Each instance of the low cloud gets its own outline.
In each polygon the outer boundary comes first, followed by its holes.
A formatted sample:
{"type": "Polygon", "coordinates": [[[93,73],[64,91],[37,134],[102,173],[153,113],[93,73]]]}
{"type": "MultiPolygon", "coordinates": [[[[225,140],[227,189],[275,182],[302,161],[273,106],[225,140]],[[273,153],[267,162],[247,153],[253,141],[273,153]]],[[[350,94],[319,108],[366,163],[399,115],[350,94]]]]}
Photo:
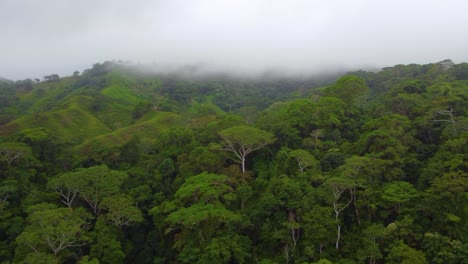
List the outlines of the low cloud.
{"type": "Polygon", "coordinates": [[[215,71],[234,72],[240,74],[255,74],[271,71],[304,74],[330,70],[338,67],[357,68],[370,66],[379,67],[402,63],[428,63],[450,58],[456,62],[467,61],[468,31],[468,2],[452,0],[441,1],[431,0],[402,1],[338,0],[325,1],[307,0],[195,0],[191,1],[175,0],[162,0],[158,1],[142,0],[131,1],[115,0],[92,1],[46,0],[5,0],[0,2],[0,30],[2,37],[0,44],[0,75],[11,79],[38,78],[51,73],[70,75],[73,71],[88,68],[94,63],[109,60],[130,60],[169,69],[189,65],[200,65],[215,71]]]}

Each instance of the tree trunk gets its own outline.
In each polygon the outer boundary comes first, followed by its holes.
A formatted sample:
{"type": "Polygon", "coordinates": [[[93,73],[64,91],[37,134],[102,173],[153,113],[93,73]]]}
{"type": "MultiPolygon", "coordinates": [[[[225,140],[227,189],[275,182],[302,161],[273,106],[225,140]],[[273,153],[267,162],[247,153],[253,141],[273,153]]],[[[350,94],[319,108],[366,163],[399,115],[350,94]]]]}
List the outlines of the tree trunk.
{"type": "Polygon", "coordinates": [[[353,192],[353,203],[354,207],[357,220],[358,225],[360,226],[361,224],[359,211],[357,205],[356,190],[354,187],[352,194],[353,192]]]}
{"type": "Polygon", "coordinates": [[[336,244],[335,244],[337,251],[339,248],[339,243],[341,235],[341,227],[339,224],[337,227],[337,235],[336,244]]]}
{"type": "Polygon", "coordinates": [[[242,171],[242,173],[245,173],[245,157],[243,157],[241,161],[242,171]]]}

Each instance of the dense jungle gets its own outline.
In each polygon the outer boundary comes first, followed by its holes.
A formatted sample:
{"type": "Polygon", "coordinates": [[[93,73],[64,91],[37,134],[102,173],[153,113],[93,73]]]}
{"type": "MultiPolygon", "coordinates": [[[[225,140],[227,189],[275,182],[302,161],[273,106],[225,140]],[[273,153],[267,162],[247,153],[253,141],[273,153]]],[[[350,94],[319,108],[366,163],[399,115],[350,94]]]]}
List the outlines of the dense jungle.
{"type": "Polygon", "coordinates": [[[468,263],[468,63],[454,64],[450,59],[436,63],[397,65],[376,71],[361,71],[313,76],[277,76],[270,74],[253,77],[232,76],[228,74],[191,74],[187,72],[156,73],[122,62],[98,62],[89,69],[63,77],[53,73],[40,79],[10,80],[0,79],[0,263],[106,263],[110,264],[127,263],[296,263],[300,264],[353,263],[468,263]]]}

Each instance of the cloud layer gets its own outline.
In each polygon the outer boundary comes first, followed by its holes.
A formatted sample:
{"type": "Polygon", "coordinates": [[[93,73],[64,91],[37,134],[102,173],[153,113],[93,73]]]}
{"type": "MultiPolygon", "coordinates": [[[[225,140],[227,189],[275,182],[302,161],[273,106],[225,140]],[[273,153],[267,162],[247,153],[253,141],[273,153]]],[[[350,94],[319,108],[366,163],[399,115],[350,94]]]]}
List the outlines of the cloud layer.
{"type": "Polygon", "coordinates": [[[130,60],[143,63],[156,64],[163,68],[191,64],[202,65],[217,70],[250,73],[273,69],[298,73],[311,73],[338,67],[387,66],[400,63],[428,63],[450,58],[457,62],[468,61],[468,17],[466,13],[468,2],[463,0],[411,0],[376,1],[370,0],[207,0],[140,0],[128,1],[120,0],[82,1],[60,0],[2,0],[0,4],[0,75],[11,79],[38,78],[51,73],[70,75],[73,71],[88,68],[94,63],[106,60],[130,60]]]}

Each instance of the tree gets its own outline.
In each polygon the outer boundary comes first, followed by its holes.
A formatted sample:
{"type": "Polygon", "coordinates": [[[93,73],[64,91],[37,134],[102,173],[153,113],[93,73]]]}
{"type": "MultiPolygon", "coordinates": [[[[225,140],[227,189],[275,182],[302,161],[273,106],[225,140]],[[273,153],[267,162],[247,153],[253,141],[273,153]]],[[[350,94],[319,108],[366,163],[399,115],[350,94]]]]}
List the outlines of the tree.
{"type": "Polygon", "coordinates": [[[206,147],[198,147],[190,152],[189,160],[192,165],[195,169],[198,169],[198,173],[205,171],[215,173],[219,172],[222,168],[223,162],[223,156],[216,152],[216,151],[206,147]]]}
{"type": "Polygon", "coordinates": [[[316,107],[313,112],[311,116],[314,120],[315,118],[318,128],[323,128],[331,130],[341,124],[345,117],[344,112],[345,114],[345,103],[341,99],[333,97],[324,96],[319,99],[316,104],[316,107]]]}
{"type": "Polygon", "coordinates": [[[310,209],[305,211],[302,217],[302,221],[301,225],[304,231],[303,239],[309,245],[305,247],[305,253],[311,258],[316,259],[321,257],[323,253],[324,248],[328,245],[334,242],[335,224],[332,217],[333,212],[332,208],[315,205],[310,209]]]}
{"type": "Polygon", "coordinates": [[[15,83],[11,81],[7,81],[1,78],[0,79],[0,94],[2,95],[0,98],[0,109],[5,108],[11,105],[18,99],[16,95],[15,88],[15,83]]]}
{"type": "Polygon", "coordinates": [[[72,172],[67,172],[49,180],[48,187],[54,190],[59,193],[60,197],[60,201],[70,208],[72,207],[72,204],[75,199],[83,186],[81,183],[81,179],[77,179],[76,175],[72,172]]]}
{"type": "Polygon", "coordinates": [[[291,102],[276,102],[266,109],[262,111],[256,121],[257,127],[264,130],[274,133],[278,140],[278,144],[289,147],[299,147],[301,143],[300,131],[296,127],[293,123],[297,121],[291,118],[289,109],[290,109],[291,102]]]}
{"type": "Polygon", "coordinates": [[[55,256],[51,254],[39,252],[35,252],[27,255],[25,259],[24,259],[22,263],[29,264],[59,264],[60,262],[60,260],[55,256]]]}
{"type": "Polygon", "coordinates": [[[354,187],[355,183],[349,179],[341,177],[332,177],[327,180],[325,184],[332,190],[333,196],[332,205],[333,203],[333,210],[335,214],[335,220],[337,224],[337,234],[335,244],[335,248],[339,250],[339,244],[341,237],[341,225],[339,221],[339,217],[340,213],[350,205],[353,200],[352,194],[350,195],[350,199],[342,203],[340,201],[343,195],[347,191],[351,191],[354,187]]]}
{"type": "Polygon", "coordinates": [[[19,139],[23,142],[31,146],[32,154],[36,157],[43,162],[47,162],[56,163],[57,158],[60,154],[60,146],[56,137],[53,132],[46,128],[40,127],[35,127],[22,130],[19,135],[19,139]]]}
{"type": "Polygon", "coordinates": [[[454,65],[454,67],[450,70],[454,73],[453,74],[457,80],[467,80],[468,78],[468,63],[459,63],[461,64],[454,65]]]}
{"type": "Polygon", "coordinates": [[[309,99],[297,99],[288,105],[287,112],[288,119],[287,121],[297,129],[303,136],[308,135],[311,130],[314,126],[315,121],[311,116],[314,111],[316,104],[309,99]]]}
{"type": "Polygon", "coordinates": [[[182,263],[206,263],[208,255],[212,257],[211,263],[228,263],[232,260],[237,263],[242,263],[244,258],[248,255],[247,247],[249,243],[241,236],[235,234],[236,227],[239,227],[244,219],[241,215],[227,208],[226,204],[232,203],[236,199],[234,191],[231,186],[227,185],[228,177],[224,175],[203,173],[188,178],[175,194],[173,201],[167,201],[151,210],[150,213],[154,216],[167,215],[164,220],[170,227],[166,230],[166,234],[177,232],[174,236],[175,239],[174,246],[179,252],[178,260],[182,263]]]}
{"type": "Polygon", "coordinates": [[[105,217],[107,221],[119,227],[129,225],[134,222],[139,222],[143,221],[143,217],[141,211],[136,207],[132,205],[134,203],[130,197],[123,195],[115,195],[108,197],[104,198],[101,204],[102,208],[108,211],[105,217]]]}
{"type": "Polygon", "coordinates": [[[84,185],[81,189],[80,195],[92,208],[94,213],[98,213],[101,209],[101,201],[106,197],[110,196],[119,192],[124,180],[127,178],[127,173],[118,171],[111,170],[104,165],[96,166],[81,170],[77,175],[81,175],[84,180],[84,185]]]}
{"type": "Polygon", "coordinates": [[[121,241],[120,243],[119,238],[120,233],[116,226],[106,224],[104,220],[99,217],[96,223],[92,232],[92,236],[94,240],[90,247],[90,257],[98,259],[99,263],[108,264],[120,264],[124,262],[126,256],[122,249],[121,241]]]}
{"type": "Polygon", "coordinates": [[[48,75],[44,76],[44,80],[50,82],[54,81],[58,81],[60,78],[61,77],[57,74],[50,74],[52,75],[48,75]]]}
{"type": "Polygon", "coordinates": [[[194,136],[194,132],[188,128],[183,128],[174,126],[174,127],[160,134],[160,135],[156,144],[156,150],[163,153],[167,156],[176,156],[182,153],[190,152],[196,145],[197,143],[194,136]]]}
{"type": "Polygon", "coordinates": [[[300,149],[296,149],[298,150],[291,151],[289,155],[289,156],[293,158],[297,161],[299,168],[300,173],[302,174],[306,168],[313,167],[318,167],[318,162],[313,155],[308,152],[308,151],[300,149]]]}
{"type": "Polygon", "coordinates": [[[224,140],[224,148],[221,149],[234,153],[235,156],[234,161],[241,164],[242,172],[245,173],[245,162],[247,155],[272,143],[276,140],[272,134],[266,131],[247,126],[236,126],[220,131],[219,133],[220,137],[224,140]]]}
{"type": "Polygon", "coordinates": [[[90,215],[80,208],[76,209],[64,208],[59,208],[50,204],[40,204],[29,208],[29,215],[27,219],[29,224],[17,238],[17,242],[30,248],[34,253],[40,253],[51,252],[55,257],[62,251],[74,247],[80,247],[87,243],[88,239],[86,232],[88,227],[87,222],[90,217],[90,215]]]}
{"type": "Polygon", "coordinates": [[[257,203],[263,210],[264,217],[270,218],[271,216],[272,221],[267,221],[260,227],[261,231],[260,235],[263,239],[263,243],[267,246],[273,248],[282,248],[283,253],[287,263],[297,257],[297,247],[303,235],[301,223],[302,217],[302,212],[304,200],[304,190],[307,186],[304,182],[300,182],[283,174],[271,180],[267,190],[257,203]]]}
{"type": "Polygon", "coordinates": [[[463,246],[461,241],[457,240],[453,240],[448,237],[442,235],[438,233],[425,233],[424,236],[423,246],[425,250],[426,257],[431,263],[444,264],[466,263],[467,257],[468,257],[467,252],[463,252],[463,246]]]}
{"type": "Polygon", "coordinates": [[[73,172],[69,172],[61,175],[53,179],[49,182],[49,187],[53,188],[60,194],[61,200],[63,203],[70,207],[78,192],[80,198],[87,202],[95,214],[99,213],[102,207],[101,203],[104,198],[111,196],[119,192],[124,180],[127,178],[127,173],[113,170],[104,165],[87,168],[80,168],[73,172]]]}
{"type": "Polygon", "coordinates": [[[410,247],[400,240],[395,246],[391,248],[390,252],[387,257],[385,263],[396,264],[396,263],[401,264],[423,264],[427,263],[426,260],[424,253],[411,247],[410,247]]]}
{"type": "Polygon", "coordinates": [[[413,185],[407,182],[403,181],[394,181],[387,184],[384,188],[383,194],[381,198],[385,201],[395,206],[397,214],[400,214],[401,205],[415,198],[418,194],[417,190],[413,186],[413,185]]]}
{"type": "Polygon", "coordinates": [[[7,162],[9,168],[13,162],[21,157],[31,153],[31,148],[25,144],[21,143],[13,142],[5,142],[7,143],[0,144],[0,161],[4,161],[7,162]]]}
{"type": "Polygon", "coordinates": [[[212,239],[203,252],[203,254],[197,263],[201,264],[208,263],[249,263],[246,260],[250,255],[249,249],[250,241],[244,237],[240,235],[233,233],[229,233],[226,235],[222,236],[212,239]]]}
{"type": "Polygon", "coordinates": [[[423,212],[428,215],[431,219],[432,228],[444,234],[448,234],[453,238],[462,239],[468,231],[468,223],[467,210],[468,198],[466,194],[468,190],[468,173],[460,171],[446,173],[434,179],[431,186],[425,192],[423,196],[423,212]]]}
{"type": "Polygon", "coordinates": [[[383,257],[379,247],[379,240],[382,240],[385,236],[385,229],[383,225],[377,224],[372,224],[363,231],[363,247],[357,251],[359,257],[363,262],[365,259],[369,259],[369,264],[375,264],[377,259],[381,259],[383,257]]]}
{"type": "MultiPolygon", "coordinates": [[[[351,198],[353,202],[354,207],[358,224],[360,225],[360,220],[359,211],[357,207],[357,187],[363,187],[364,181],[362,180],[361,169],[366,166],[368,162],[367,158],[356,156],[354,156],[347,159],[344,164],[340,166],[337,170],[341,176],[345,179],[349,180],[351,184],[349,190],[351,198]]],[[[332,188],[336,189],[337,185],[332,188]]],[[[336,185],[336,183],[333,184],[336,185]]],[[[335,212],[336,214],[336,209],[335,212]]]]}
{"type": "Polygon", "coordinates": [[[18,183],[16,179],[7,179],[0,181],[0,216],[3,211],[9,204],[9,200],[15,200],[13,199],[15,198],[11,199],[12,194],[14,198],[14,196],[18,191],[18,183]]]}
{"type": "Polygon", "coordinates": [[[356,102],[358,98],[368,92],[369,90],[364,79],[356,76],[344,76],[337,80],[335,85],[327,88],[324,92],[326,96],[331,96],[336,97],[342,100],[346,104],[348,109],[356,102]]]}

